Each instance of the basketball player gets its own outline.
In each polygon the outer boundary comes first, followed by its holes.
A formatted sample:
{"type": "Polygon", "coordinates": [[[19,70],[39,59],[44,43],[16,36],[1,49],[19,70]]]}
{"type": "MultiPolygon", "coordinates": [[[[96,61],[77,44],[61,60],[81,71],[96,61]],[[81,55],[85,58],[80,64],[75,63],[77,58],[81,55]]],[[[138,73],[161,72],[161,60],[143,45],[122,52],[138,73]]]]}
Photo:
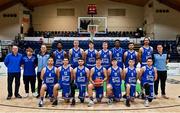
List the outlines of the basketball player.
{"type": "Polygon", "coordinates": [[[63,61],[64,57],[66,54],[66,52],[61,48],[63,47],[61,42],[58,42],[57,45],[57,51],[56,49],[53,53],[54,63],[55,61],[54,65],[57,67],[59,67],[63,65],[63,61]]]}
{"type": "Polygon", "coordinates": [[[120,101],[121,95],[121,86],[122,70],[121,68],[117,66],[117,61],[114,57],[111,62],[112,63],[112,67],[109,68],[107,73],[108,77],[107,91],[107,95],[109,100],[108,99],[108,104],[111,104],[113,101],[114,99],[116,102],[120,101]]]}
{"type": "Polygon", "coordinates": [[[43,107],[43,103],[44,95],[45,91],[48,91],[50,97],[52,97],[53,93],[53,88],[56,83],[57,83],[59,74],[56,67],[52,65],[54,64],[53,58],[50,57],[48,60],[48,65],[42,69],[41,74],[41,78],[43,82],[42,81],[42,86],[40,92],[40,98],[39,107],[43,107]]]}
{"type": "Polygon", "coordinates": [[[102,45],[103,49],[99,51],[99,55],[102,60],[102,66],[106,68],[107,70],[111,65],[112,52],[109,50],[108,49],[108,42],[106,41],[104,41],[102,45]]]}
{"type": "Polygon", "coordinates": [[[54,99],[54,103],[53,101],[52,105],[57,105],[58,103],[58,98],[57,100],[58,94],[58,90],[61,89],[62,89],[62,97],[66,100],[64,101],[69,102],[71,90],[71,86],[70,85],[73,78],[73,69],[69,64],[69,60],[66,56],[63,60],[63,66],[62,66],[58,68],[59,76],[59,81],[54,87],[53,91],[54,99]]]}
{"type": "Polygon", "coordinates": [[[74,47],[69,50],[69,55],[71,66],[72,68],[76,68],[78,65],[78,60],[79,58],[83,58],[84,50],[81,48],[79,48],[79,41],[78,40],[74,40],[74,44],[73,42],[74,47]]]}
{"type": "Polygon", "coordinates": [[[123,69],[123,59],[124,49],[120,47],[120,40],[115,40],[115,47],[111,49],[112,54],[112,58],[116,58],[117,60],[117,65],[121,68],[123,69]]]}
{"type": "Polygon", "coordinates": [[[96,62],[97,52],[98,54],[97,50],[94,49],[94,44],[91,40],[89,43],[89,49],[85,51],[85,53],[84,58],[86,62],[84,63],[86,63],[86,67],[89,69],[90,69],[95,66],[96,62]]]}
{"type": "Polygon", "coordinates": [[[150,41],[151,40],[147,37],[145,37],[144,40],[144,45],[139,49],[138,56],[140,58],[138,58],[141,64],[141,67],[145,66],[147,63],[146,64],[147,59],[151,57],[152,58],[153,51],[153,47],[152,47],[149,45],[150,41]]]}
{"type": "Polygon", "coordinates": [[[131,59],[135,61],[134,67],[136,67],[136,66],[138,62],[138,54],[134,49],[134,43],[133,42],[129,42],[128,44],[128,48],[129,48],[124,54],[124,60],[125,68],[129,67],[129,59],[131,59]]]}
{"type": "Polygon", "coordinates": [[[134,101],[136,90],[136,84],[139,74],[138,70],[134,67],[135,61],[133,59],[129,59],[129,66],[123,70],[123,76],[124,76],[123,78],[125,81],[126,97],[126,106],[129,107],[130,107],[130,101],[134,101]]]}
{"type": "Polygon", "coordinates": [[[88,105],[89,107],[93,105],[94,104],[93,97],[93,89],[95,89],[96,93],[96,98],[98,102],[101,102],[101,100],[103,97],[103,84],[107,79],[107,72],[105,68],[101,65],[102,61],[101,58],[98,57],[96,60],[96,66],[92,68],[90,72],[90,76],[89,78],[90,82],[88,86],[88,90],[89,100],[90,98],[88,105]],[[98,79],[102,80],[101,81],[97,83],[95,83],[95,79],[96,80],[98,79]]]}
{"type": "Polygon", "coordinates": [[[79,66],[74,69],[73,72],[74,77],[73,77],[75,81],[75,82],[76,83],[71,86],[72,88],[71,87],[72,99],[73,97],[71,105],[75,105],[75,89],[78,89],[79,90],[79,94],[78,98],[79,98],[81,103],[84,103],[85,96],[86,92],[86,90],[88,83],[89,74],[89,70],[88,68],[84,66],[84,60],[81,58],[79,58],[78,62],[79,66]]]}
{"type": "Polygon", "coordinates": [[[156,68],[151,65],[153,65],[153,61],[152,58],[148,58],[147,61],[147,65],[142,67],[140,73],[141,83],[143,87],[145,90],[145,97],[144,106],[147,107],[149,106],[149,102],[153,102],[152,101],[154,97],[154,81],[157,80],[157,72],[156,68]]]}

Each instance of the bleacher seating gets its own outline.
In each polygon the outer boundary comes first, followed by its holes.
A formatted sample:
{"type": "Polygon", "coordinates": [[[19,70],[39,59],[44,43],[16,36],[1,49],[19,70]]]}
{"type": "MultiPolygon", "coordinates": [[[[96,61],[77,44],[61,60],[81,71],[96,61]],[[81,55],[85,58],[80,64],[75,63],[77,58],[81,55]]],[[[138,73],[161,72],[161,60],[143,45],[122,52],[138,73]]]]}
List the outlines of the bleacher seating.
{"type": "MultiPolygon", "coordinates": [[[[34,31],[34,32],[33,36],[38,37],[42,36],[46,38],[55,37],[88,37],[91,35],[89,34],[80,34],[76,31],[34,31]]],[[[95,34],[95,37],[136,37],[137,32],[135,31],[109,31],[105,34],[95,34]]],[[[138,36],[141,37],[143,36],[138,36]]]]}

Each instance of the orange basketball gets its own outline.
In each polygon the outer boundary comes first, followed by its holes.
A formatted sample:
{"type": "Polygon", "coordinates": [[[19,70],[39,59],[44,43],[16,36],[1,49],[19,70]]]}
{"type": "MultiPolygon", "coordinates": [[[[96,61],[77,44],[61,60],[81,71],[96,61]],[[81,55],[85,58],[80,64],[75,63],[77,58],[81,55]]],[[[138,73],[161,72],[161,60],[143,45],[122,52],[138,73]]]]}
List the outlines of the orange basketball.
{"type": "Polygon", "coordinates": [[[102,82],[103,80],[99,78],[98,78],[94,80],[95,86],[95,87],[99,87],[102,86],[102,82]]]}

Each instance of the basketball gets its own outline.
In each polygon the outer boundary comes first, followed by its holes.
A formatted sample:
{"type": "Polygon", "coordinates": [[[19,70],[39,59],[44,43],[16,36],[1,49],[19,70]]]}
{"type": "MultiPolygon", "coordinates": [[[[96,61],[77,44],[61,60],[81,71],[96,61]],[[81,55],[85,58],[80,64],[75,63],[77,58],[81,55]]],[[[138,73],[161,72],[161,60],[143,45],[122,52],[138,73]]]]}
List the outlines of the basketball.
{"type": "Polygon", "coordinates": [[[99,78],[98,78],[94,80],[95,86],[95,87],[99,87],[102,86],[102,82],[103,80],[99,78]]]}

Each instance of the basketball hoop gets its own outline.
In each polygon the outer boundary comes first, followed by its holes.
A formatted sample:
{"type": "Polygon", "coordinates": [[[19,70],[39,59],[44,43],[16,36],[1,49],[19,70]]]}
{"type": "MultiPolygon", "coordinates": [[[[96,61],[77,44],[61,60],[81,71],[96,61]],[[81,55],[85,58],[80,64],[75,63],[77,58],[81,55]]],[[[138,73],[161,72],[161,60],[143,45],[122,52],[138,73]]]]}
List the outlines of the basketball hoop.
{"type": "Polygon", "coordinates": [[[90,32],[90,39],[92,42],[95,36],[96,30],[94,29],[92,29],[88,32],[90,32]]]}

